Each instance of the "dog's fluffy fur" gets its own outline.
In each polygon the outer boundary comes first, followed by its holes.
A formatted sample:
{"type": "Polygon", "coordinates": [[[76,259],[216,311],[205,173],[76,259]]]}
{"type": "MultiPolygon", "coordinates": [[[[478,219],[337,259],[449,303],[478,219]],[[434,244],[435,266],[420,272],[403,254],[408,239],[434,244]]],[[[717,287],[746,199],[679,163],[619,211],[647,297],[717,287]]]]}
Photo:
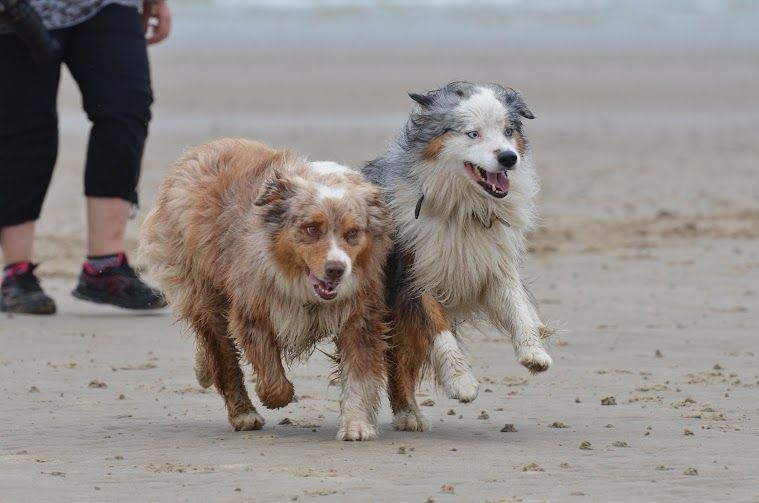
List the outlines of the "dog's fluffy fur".
{"type": "Polygon", "coordinates": [[[390,245],[391,217],[379,189],[348,168],[331,162],[310,163],[283,151],[276,151],[250,140],[224,139],[192,149],[179,160],[163,184],[156,205],[143,224],[141,253],[179,317],[193,328],[197,341],[196,375],[203,386],[214,384],[224,399],[232,426],[237,430],[260,429],[264,423],[246,392],[239,362],[239,350],[252,364],[257,377],[256,391],[265,407],[278,408],[287,405],[293,397],[293,386],[286,376],[282,361],[308,356],[320,339],[335,336],[341,386],[339,440],[370,440],[378,436],[376,414],[385,374],[386,314],[381,293],[384,285],[383,268],[390,245]]]}
{"type": "Polygon", "coordinates": [[[483,320],[510,334],[519,362],[533,372],[547,371],[552,362],[541,341],[549,331],[539,319],[535,304],[519,276],[520,259],[525,250],[525,233],[532,227],[535,217],[534,197],[539,189],[521,120],[535,118],[517,91],[497,85],[477,85],[456,81],[432,92],[409,95],[417,104],[401,134],[392,143],[385,154],[365,166],[364,175],[383,187],[396,224],[395,245],[387,266],[387,300],[392,315],[391,342],[388,359],[388,386],[396,429],[423,431],[429,427],[416,402],[414,391],[425,364],[430,363],[448,395],[467,403],[477,397],[479,385],[457,342],[455,322],[483,320]]]}

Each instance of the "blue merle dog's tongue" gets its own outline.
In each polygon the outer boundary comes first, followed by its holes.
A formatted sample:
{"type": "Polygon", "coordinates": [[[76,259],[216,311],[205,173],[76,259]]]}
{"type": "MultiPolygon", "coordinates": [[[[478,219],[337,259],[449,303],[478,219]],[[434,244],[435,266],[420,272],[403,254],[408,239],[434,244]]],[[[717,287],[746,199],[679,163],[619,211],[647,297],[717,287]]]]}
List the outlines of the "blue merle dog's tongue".
{"type": "Polygon", "coordinates": [[[502,192],[508,191],[510,183],[507,174],[502,172],[496,173],[486,172],[486,178],[488,183],[493,186],[498,190],[502,192]]]}

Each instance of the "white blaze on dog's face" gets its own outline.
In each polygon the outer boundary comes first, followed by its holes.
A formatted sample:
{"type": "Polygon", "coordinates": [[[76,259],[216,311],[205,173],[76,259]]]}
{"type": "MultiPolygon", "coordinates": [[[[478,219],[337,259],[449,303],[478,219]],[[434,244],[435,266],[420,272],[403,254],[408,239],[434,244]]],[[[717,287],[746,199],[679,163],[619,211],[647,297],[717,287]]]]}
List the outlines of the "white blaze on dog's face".
{"type": "Polygon", "coordinates": [[[342,174],[355,172],[353,170],[346,166],[337,163],[332,161],[315,161],[310,163],[311,169],[317,173],[322,174],[329,174],[340,173],[342,174]]]}
{"type": "MultiPolygon", "coordinates": [[[[350,190],[347,185],[312,182],[299,177],[278,180],[285,188],[276,189],[282,196],[269,202],[264,218],[273,228],[273,252],[282,273],[290,280],[307,282],[319,299],[326,301],[334,300],[341,294],[345,296],[351,294],[356,285],[355,272],[368,258],[372,242],[369,226],[369,215],[365,190],[350,190]]],[[[330,166],[327,170],[337,168],[330,166]]]]}
{"type": "Polygon", "coordinates": [[[490,88],[480,88],[476,93],[462,101],[453,112],[460,126],[450,130],[430,142],[425,153],[426,158],[433,157],[452,166],[456,173],[487,195],[501,199],[507,195],[510,184],[507,171],[518,169],[525,148],[524,139],[515,124],[512,124],[508,110],[490,88]]]}

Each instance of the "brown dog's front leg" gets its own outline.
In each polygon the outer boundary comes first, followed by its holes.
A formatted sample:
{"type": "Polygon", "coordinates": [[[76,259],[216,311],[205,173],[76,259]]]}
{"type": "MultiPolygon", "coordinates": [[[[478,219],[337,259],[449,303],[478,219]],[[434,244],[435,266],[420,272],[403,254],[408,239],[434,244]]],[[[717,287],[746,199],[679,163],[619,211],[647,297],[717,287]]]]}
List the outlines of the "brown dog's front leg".
{"type": "Polygon", "coordinates": [[[229,330],[243,350],[245,355],[252,364],[256,374],[256,392],[264,406],[271,409],[284,407],[292,400],[294,393],[293,385],[287,378],[282,364],[280,348],[277,343],[276,336],[268,321],[254,318],[238,308],[233,308],[230,313],[229,330]]]}
{"type": "Polygon", "coordinates": [[[196,366],[202,375],[204,384],[209,385],[211,380],[224,400],[228,411],[229,420],[235,430],[253,430],[262,429],[265,420],[258,414],[249,397],[244,384],[244,376],[239,364],[239,355],[234,342],[227,336],[227,323],[219,306],[215,305],[199,310],[202,314],[197,314],[191,318],[192,325],[195,330],[198,347],[196,366]]]}

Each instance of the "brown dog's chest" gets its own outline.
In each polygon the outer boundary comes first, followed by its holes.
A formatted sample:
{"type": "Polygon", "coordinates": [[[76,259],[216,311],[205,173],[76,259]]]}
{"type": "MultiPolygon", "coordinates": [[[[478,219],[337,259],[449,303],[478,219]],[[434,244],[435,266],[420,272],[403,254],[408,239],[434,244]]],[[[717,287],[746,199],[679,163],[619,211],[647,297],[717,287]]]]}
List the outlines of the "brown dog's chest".
{"type": "Polygon", "coordinates": [[[316,344],[327,337],[332,337],[338,334],[343,322],[347,318],[348,314],[346,306],[334,306],[315,304],[301,304],[293,302],[275,305],[271,307],[271,321],[286,358],[292,360],[304,355],[308,355],[316,344]]]}

